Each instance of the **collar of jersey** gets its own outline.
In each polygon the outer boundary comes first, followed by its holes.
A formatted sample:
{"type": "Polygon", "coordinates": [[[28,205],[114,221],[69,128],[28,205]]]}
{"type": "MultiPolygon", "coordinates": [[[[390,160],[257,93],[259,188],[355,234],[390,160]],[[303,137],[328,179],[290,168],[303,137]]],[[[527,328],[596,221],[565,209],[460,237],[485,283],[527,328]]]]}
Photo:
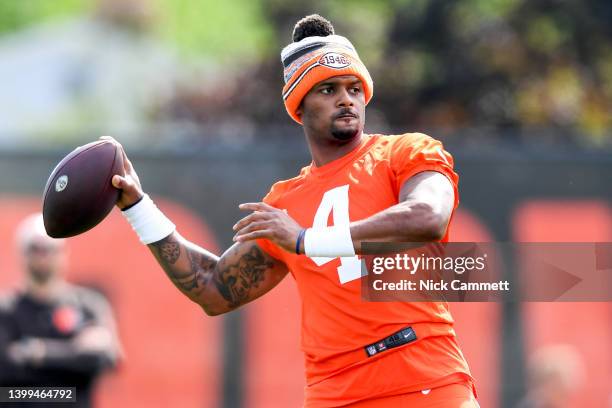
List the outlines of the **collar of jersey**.
{"type": "Polygon", "coordinates": [[[316,177],[322,177],[327,176],[341,169],[351,162],[364,152],[375,140],[376,138],[370,135],[364,133],[362,136],[362,141],[358,146],[345,155],[322,166],[316,166],[312,161],[309,167],[309,174],[310,174],[316,177]]]}

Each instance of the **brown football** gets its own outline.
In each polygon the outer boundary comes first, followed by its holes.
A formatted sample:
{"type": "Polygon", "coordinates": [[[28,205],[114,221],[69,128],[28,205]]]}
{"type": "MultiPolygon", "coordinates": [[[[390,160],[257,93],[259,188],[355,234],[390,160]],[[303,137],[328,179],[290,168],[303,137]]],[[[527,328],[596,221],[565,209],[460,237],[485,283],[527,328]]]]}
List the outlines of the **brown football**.
{"type": "Polygon", "coordinates": [[[118,199],[120,191],[111,185],[111,180],[114,174],[124,175],[122,155],[116,144],[108,140],[98,140],[75,149],[61,160],[52,172],[46,184],[43,199],[43,214],[44,224],[47,234],[54,238],[65,238],[80,234],[94,227],[105,218],[112,209],[118,199]]]}

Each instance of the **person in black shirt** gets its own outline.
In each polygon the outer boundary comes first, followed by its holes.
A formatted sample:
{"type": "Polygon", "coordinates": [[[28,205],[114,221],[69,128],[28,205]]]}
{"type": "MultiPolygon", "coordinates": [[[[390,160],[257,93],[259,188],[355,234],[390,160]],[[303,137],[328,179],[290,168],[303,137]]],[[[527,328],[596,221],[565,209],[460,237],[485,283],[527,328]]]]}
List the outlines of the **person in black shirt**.
{"type": "MultiPolygon", "coordinates": [[[[115,366],[121,353],[111,308],[105,298],[95,291],[68,283],[62,275],[66,262],[66,252],[63,240],[52,239],[46,235],[41,214],[34,214],[22,222],[17,233],[17,240],[26,273],[24,291],[0,296],[0,386],[25,387],[30,386],[49,387],[53,386],[76,387],[76,403],[66,403],[70,408],[91,406],[92,388],[97,377],[104,371],[115,366]]],[[[28,406],[48,406],[47,403],[29,403],[28,406]]],[[[65,405],[54,403],[54,407],[65,405]]]]}

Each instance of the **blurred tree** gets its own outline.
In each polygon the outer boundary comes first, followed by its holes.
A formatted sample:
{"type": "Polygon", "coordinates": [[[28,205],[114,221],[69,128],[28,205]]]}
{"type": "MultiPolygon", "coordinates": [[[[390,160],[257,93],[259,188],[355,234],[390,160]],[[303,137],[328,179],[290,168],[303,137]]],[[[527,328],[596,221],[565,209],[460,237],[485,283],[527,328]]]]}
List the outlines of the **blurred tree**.
{"type": "Polygon", "coordinates": [[[0,34],[17,30],[27,26],[55,19],[74,15],[85,11],[89,9],[93,3],[93,0],[40,0],[10,1],[0,1],[0,34]]]}
{"type": "MultiPolygon", "coordinates": [[[[302,17],[315,12],[326,16],[334,23],[337,32],[351,39],[373,75],[376,95],[368,111],[368,125],[377,130],[435,129],[435,134],[454,134],[462,128],[513,130],[548,128],[561,138],[571,137],[590,145],[612,144],[612,6],[609,0],[454,0],[355,0],[349,3],[314,0],[308,3],[282,0],[238,0],[231,2],[216,2],[212,0],[153,0],[156,19],[154,35],[179,51],[185,61],[196,61],[213,68],[197,72],[182,83],[176,97],[152,119],[210,126],[217,122],[237,121],[254,125],[289,124],[279,95],[282,84],[279,50],[290,41],[293,24],[302,17]]],[[[99,0],[32,0],[0,2],[0,32],[88,10],[99,0]]]]}
{"type": "MultiPolygon", "coordinates": [[[[273,33],[263,17],[261,1],[235,0],[231,2],[220,2],[212,0],[147,0],[147,7],[156,21],[154,30],[160,38],[165,40],[190,57],[205,55],[228,60],[238,55],[248,58],[257,56],[268,47],[273,33]]],[[[105,3],[112,3],[114,8],[128,14],[135,10],[128,10],[135,2],[125,2],[125,7],[121,10],[122,0],[36,0],[14,1],[0,1],[0,35],[16,31],[31,26],[51,21],[88,14],[97,9],[103,8],[105,3]]]]}
{"type": "Polygon", "coordinates": [[[158,29],[161,36],[177,46],[180,50],[193,57],[200,55],[212,56],[228,64],[239,66],[249,59],[258,57],[268,49],[273,32],[263,16],[262,3],[258,1],[246,0],[234,0],[230,2],[221,2],[213,0],[157,0],[160,17],[158,29]]]}

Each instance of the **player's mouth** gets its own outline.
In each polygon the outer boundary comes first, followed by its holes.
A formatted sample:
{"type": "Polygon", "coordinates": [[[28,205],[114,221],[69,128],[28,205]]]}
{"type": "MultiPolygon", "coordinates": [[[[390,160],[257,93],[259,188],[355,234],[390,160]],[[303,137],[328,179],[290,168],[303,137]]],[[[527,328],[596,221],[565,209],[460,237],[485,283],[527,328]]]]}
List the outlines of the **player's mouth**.
{"type": "Polygon", "coordinates": [[[358,115],[354,112],[349,109],[344,109],[334,115],[334,120],[338,120],[343,119],[347,120],[354,119],[358,119],[358,115]]]}

